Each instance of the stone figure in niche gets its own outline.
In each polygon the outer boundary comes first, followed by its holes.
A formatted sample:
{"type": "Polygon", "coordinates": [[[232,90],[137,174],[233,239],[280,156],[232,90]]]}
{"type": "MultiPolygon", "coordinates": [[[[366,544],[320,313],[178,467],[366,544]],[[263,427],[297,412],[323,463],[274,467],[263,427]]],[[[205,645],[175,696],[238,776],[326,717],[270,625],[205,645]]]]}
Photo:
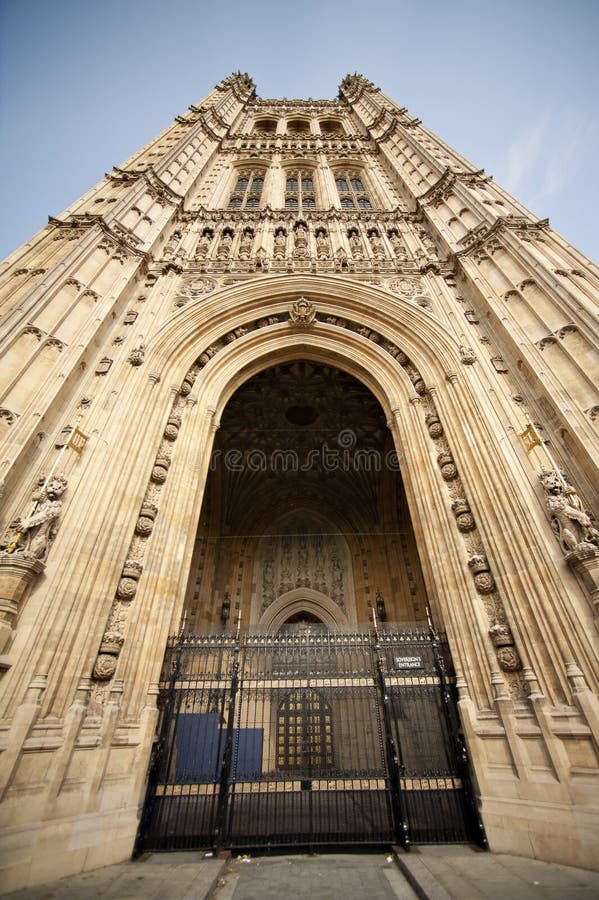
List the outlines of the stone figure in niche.
{"type": "Polygon", "coordinates": [[[306,258],[309,254],[308,241],[308,232],[306,227],[301,221],[295,226],[294,233],[295,244],[294,255],[298,257],[306,258]]]}
{"type": "Polygon", "coordinates": [[[395,254],[397,259],[404,262],[407,258],[407,253],[406,248],[402,240],[397,231],[391,231],[388,235],[395,254]]]}
{"type": "Polygon", "coordinates": [[[274,255],[275,259],[284,259],[286,254],[287,240],[287,236],[284,230],[280,230],[275,233],[274,242],[274,255]]]}
{"type": "Polygon", "coordinates": [[[329,244],[327,236],[325,231],[321,230],[316,233],[316,240],[317,254],[319,258],[327,258],[329,255],[329,244]]]}
{"type": "Polygon", "coordinates": [[[233,241],[233,236],[231,232],[227,230],[222,233],[217,254],[217,258],[220,260],[228,259],[231,253],[233,241]]]}
{"type": "Polygon", "coordinates": [[[9,550],[16,553],[42,560],[46,558],[50,545],[56,536],[58,520],[62,511],[62,503],[61,498],[67,486],[67,481],[64,475],[58,474],[50,477],[45,485],[40,485],[40,489],[32,495],[33,509],[27,516],[18,518],[12,522],[10,528],[11,536],[7,545],[9,550]]]}
{"type": "Polygon", "coordinates": [[[202,235],[198,244],[196,248],[195,254],[196,258],[205,258],[209,250],[213,237],[213,232],[205,231],[202,235]]]}
{"type": "Polygon", "coordinates": [[[590,517],[584,509],[580,500],[573,486],[566,482],[561,480],[557,472],[543,467],[539,477],[546,495],[546,504],[551,520],[552,527],[564,553],[579,549],[596,549],[599,544],[599,531],[594,528],[590,517]]]}
{"type": "Polygon", "coordinates": [[[370,243],[373,253],[374,257],[377,259],[383,259],[385,256],[385,251],[382,239],[377,232],[372,232],[369,236],[370,243]]]}
{"type": "Polygon", "coordinates": [[[355,230],[348,235],[349,240],[349,244],[352,255],[355,259],[362,259],[363,255],[363,248],[361,239],[359,235],[355,230]]]}
{"type": "Polygon", "coordinates": [[[245,230],[242,235],[239,246],[239,259],[249,259],[250,257],[253,245],[254,233],[250,230],[245,230]]]}

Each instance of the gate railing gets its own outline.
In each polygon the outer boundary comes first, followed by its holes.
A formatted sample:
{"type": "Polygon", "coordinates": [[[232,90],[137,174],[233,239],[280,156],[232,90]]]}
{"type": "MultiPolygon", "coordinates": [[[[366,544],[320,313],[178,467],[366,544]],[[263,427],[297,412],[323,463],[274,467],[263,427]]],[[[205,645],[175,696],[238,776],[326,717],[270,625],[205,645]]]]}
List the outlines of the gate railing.
{"type": "Polygon", "coordinates": [[[185,633],[169,638],[160,684],[161,728],[151,761],[147,795],[137,842],[137,851],[166,849],[314,845],[413,843],[484,840],[470,783],[465,745],[460,734],[451,664],[445,638],[419,623],[414,626],[374,622],[374,628],[331,631],[317,626],[285,628],[276,634],[185,633]]]}

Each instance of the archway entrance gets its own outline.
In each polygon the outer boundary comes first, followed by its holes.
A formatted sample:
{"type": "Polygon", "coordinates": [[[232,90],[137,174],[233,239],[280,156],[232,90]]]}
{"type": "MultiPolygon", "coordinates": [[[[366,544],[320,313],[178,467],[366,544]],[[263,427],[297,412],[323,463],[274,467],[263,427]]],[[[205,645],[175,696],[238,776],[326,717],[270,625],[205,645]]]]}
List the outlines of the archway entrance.
{"type": "Polygon", "coordinates": [[[302,360],[272,367],[249,379],[231,398],[222,416],[199,524],[181,631],[171,639],[162,676],[163,718],[161,748],[152,771],[141,835],[141,847],[148,850],[213,845],[234,847],[476,840],[478,829],[456,712],[451,665],[444,637],[429,626],[425,588],[395,449],[380,404],[358,380],[331,366],[302,360]]]}

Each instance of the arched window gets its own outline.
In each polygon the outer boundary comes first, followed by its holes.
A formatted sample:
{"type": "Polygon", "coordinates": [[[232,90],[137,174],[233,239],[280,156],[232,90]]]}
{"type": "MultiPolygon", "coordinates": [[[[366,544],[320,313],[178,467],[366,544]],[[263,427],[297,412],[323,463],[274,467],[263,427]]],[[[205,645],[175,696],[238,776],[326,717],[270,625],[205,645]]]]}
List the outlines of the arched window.
{"type": "Polygon", "coordinates": [[[264,184],[264,173],[261,169],[254,172],[245,172],[239,173],[237,179],[233,192],[231,193],[228,208],[230,209],[253,208],[259,208],[261,196],[264,184]]]}
{"type": "Polygon", "coordinates": [[[323,135],[337,136],[343,134],[343,128],[340,121],[331,119],[329,119],[320,121],[320,130],[323,135]]]}
{"type": "Polygon", "coordinates": [[[287,130],[288,134],[310,134],[310,127],[308,122],[302,119],[296,119],[288,121],[287,126],[287,130]]]}
{"type": "Polygon", "coordinates": [[[316,208],[316,203],[313,174],[310,170],[300,170],[287,170],[285,188],[285,208],[289,209],[304,210],[316,208]]]}
{"type": "Polygon", "coordinates": [[[304,770],[332,768],[334,763],[332,724],[332,711],[330,705],[317,691],[307,689],[290,692],[280,704],[277,715],[277,768],[284,770],[304,770]]]}
{"type": "Polygon", "coordinates": [[[263,133],[272,134],[276,132],[277,124],[276,119],[260,119],[255,122],[253,131],[256,133],[263,133]]]}
{"type": "Polygon", "coordinates": [[[371,209],[372,205],[368,192],[364,185],[364,181],[361,173],[351,172],[337,172],[335,180],[341,204],[342,209],[371,209]]]}

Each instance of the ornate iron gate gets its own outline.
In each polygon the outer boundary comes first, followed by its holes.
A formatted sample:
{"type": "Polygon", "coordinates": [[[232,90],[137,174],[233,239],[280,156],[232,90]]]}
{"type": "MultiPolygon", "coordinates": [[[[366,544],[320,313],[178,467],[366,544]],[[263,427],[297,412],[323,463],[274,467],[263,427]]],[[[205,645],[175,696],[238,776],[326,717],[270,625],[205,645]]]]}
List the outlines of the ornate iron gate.
{"type": "Polygon", "coordinates": [[[233,634],[186,634],[169,639],[161,683],[162,728],[151,766],[148,791],[138,842],[138,851],[212,847],[238,848],[328,845],[485,841],[471,792],[464,744],[459,731],[447,644],[443,637],[387,624],[375,631],[329,631],[318,626],[293,626],[276,634],[248,634],[239,643],[233,634]]]}

